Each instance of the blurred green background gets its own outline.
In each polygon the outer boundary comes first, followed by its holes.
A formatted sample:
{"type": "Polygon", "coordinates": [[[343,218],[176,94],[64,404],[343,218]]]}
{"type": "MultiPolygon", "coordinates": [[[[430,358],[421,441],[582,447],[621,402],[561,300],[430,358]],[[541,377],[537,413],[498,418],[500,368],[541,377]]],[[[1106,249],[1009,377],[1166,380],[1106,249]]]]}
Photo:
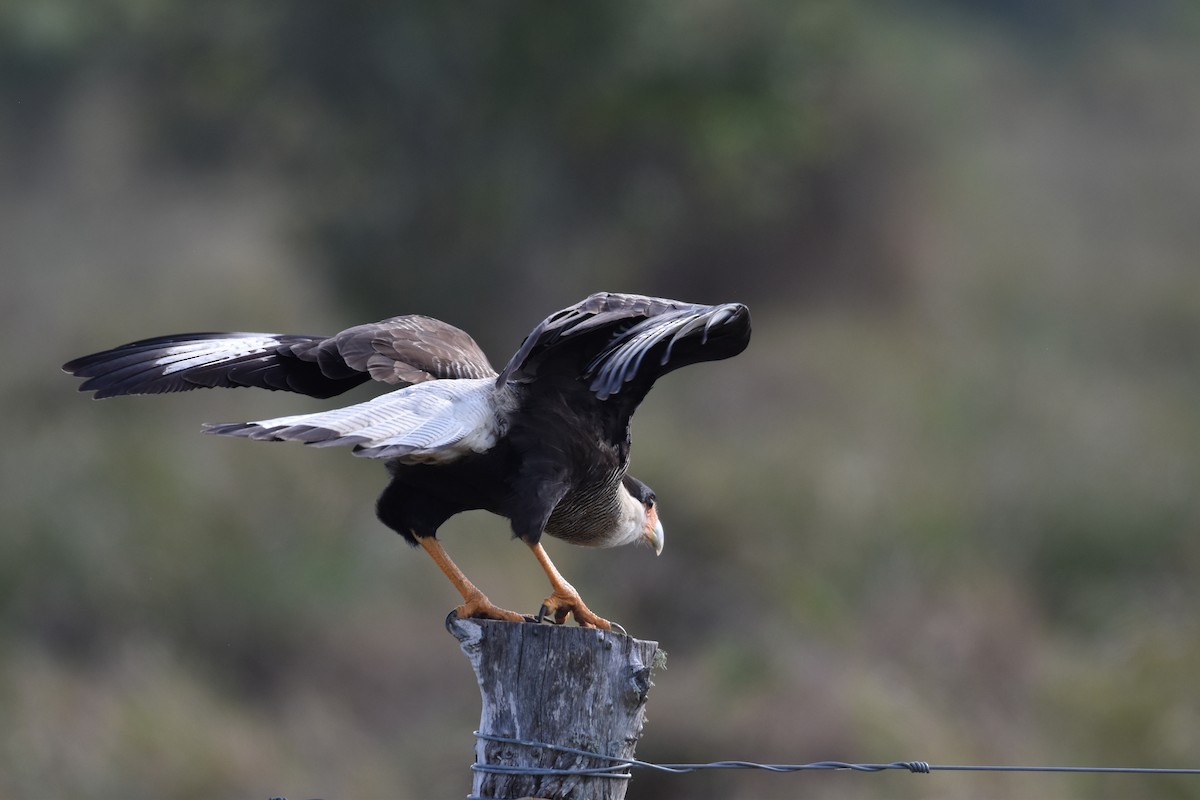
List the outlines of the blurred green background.
{"type": "MultiPolygon", "coordinates": [[[[66,359],[143,336],[200,329],[326,333],[398,313],[429,313],[470,330],[499,365],[543,316],[601,288],[752,305],[755,341],[737,360],[683,370],[662,382],[635,418],[634,472],[657,489],[669,538],[666,552],[549,550],[595,610],[667,649],[638,755],[651,760],[866,761],[1200,766],[1200,268],[1200,9],[1192,2],[911,2],[488,4],[271,3],[47,0],[0,3],[0,321],[6,345],[0,400],[7,430],[0,463],[0,798],[465,797],[479,700],[470,670],[441,621],[458,599],[436,568],[373,519],[382,466],[333,451],[202,437],[199,424],[317,410],[337,403],[263,392],[206,392],[90,403],[56,367],[66,359]]],[[[1196,777],[766,774],[636,775],[630,798],[1200,797],[1196,777]]],[[[463,515],[443,530],[451,554],[499,604],[531,611],[547,590],[535,562],[487,515],[463,515]]]]}

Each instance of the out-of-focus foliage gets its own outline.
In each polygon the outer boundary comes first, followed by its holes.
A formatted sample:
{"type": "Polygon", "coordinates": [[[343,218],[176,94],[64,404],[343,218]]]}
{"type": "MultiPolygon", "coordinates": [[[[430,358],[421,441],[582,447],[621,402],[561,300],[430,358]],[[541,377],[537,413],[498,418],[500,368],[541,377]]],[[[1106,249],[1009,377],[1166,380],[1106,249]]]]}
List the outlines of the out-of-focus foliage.
{"type": "MultiPolygon", "coordinates": [[[[329,406],[297,396],[228,392],[84,402],[54,367],[81,353],[156,333],[210,328],[321,332],[400,312],[432,313],[468,328],[499,363],[541,316],[598,288],[752,304],[755,341],[737,360],[680,371],[658,386],[635,420],[635,472],[657,489],[671,544],[662,557],[549,547],[593,607],[671,651],[670,669],[657,677],[640,756],[656,760],[752,759],[1183,765],[1200,750],[1200,505],[1200,226],[1200,16],[1188,3],[732,3],[576,5],[49,1],[0,5],[0,330],[8,343],[0,402],[8,438],[0,462],[0,796],[171,797],[220,796],[437,797],[465,793],[477,702],[470,672],[440,621],[457,599],[436,570],[372,518],[383,470],[343,453],[199,437],[198,424],[329,406]]],[[[638,773],[631,797],[1200,796],[1195,779],[713,774],[675,777],[638,773]]],[[[546,592],[540,571],[497,520],[467,514],[444,529],[449,550],[499,604],[530,609],[546,592]]]]}
{"type": "Polygon", "coordinates": [[[496,300],[562,304],[598,283],[614,282],[662,292],[684,280],[700,291],[764,293],[807,286],[852,266],[859,289],[882,292],[891,286],[873,207],[892,188],[893,173],[881,168],[909,145],[906,97],[890,94],[886,74],[855,59],[884,34],[859,26],[870,17],[852,3],[768,4],[754,10],[723,3],[643,9],[621,3],[586,6],[209,3],[201,6],[114,2],[71,15],[32,5],[9,20],[18,64],[62,92],[84,68],[108,75],[135,94],[146,155],[203,170],[254,165],[288,181],[296,231],[334,266],[339,300],[369,314],[392,313],[392,297],[408,297],[435,312],[479,319],[496,300]],[[378,299],[364,298],[363,282],[378,287],[378,299]],[[465,283],[478,288],[467,296],[454,290],[465,283]],[[868,227],[847,236],[850,220],[868,227]]]}

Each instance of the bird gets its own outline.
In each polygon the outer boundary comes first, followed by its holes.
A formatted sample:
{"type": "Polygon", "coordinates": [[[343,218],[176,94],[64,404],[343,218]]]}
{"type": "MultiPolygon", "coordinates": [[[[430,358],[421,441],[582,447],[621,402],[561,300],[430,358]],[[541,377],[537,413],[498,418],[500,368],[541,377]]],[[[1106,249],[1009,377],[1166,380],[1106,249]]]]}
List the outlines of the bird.
{"type": "Polygon", "coordinates": [[[572,616],[578,626],[612,630],[614,624],[592,612],[550,559],[541,542],[544,534],[582,547],[610,547],[644,542],[661,555],[665,540],[655,491],[629,473],[630,419],[657,379],[683,365],[732,358],[748,346],[751,330],[749,309],[741,303],[704,305],[634,294],[599,292],[554,313],[535,326],[503,368],[497,372],[472,337],[459,328],[428,316],[407,314],[352,327],[331,336],[236,332],[175,334],[140,340],[68,361],[62,370],[85,381],[77,387],[95,398],[188,391],[194,389],[252,387],[330,398],[371,380],[398,387],[367,401],[335,409],[247,422],[205,424],[205,433],[264,441],[295,441],[314,447],[349,446],[355,456],[384,460],[390,479],[375,505],[379,521],[426,551],[462,597],[457,617],[563,623],[572,616]],[[436,535],[443,522],[461,512],[482,509],[509,519],[513,536],[529,547],[550,582],[551,592],[534,616],[523,615],[496,606],[455,564],[436,535]]]}

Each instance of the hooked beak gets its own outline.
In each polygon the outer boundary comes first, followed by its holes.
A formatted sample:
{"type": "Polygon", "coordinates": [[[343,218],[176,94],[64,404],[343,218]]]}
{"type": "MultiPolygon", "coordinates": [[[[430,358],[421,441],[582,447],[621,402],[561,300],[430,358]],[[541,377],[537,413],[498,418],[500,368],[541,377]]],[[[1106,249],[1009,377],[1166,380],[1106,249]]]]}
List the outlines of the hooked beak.
{"type": "Polygon", "coordinates": [[[646,519],[643,531],[644,536],[647,541],[654,549],[656,556],[661,555],[665,542],[665,534],[660,520],[659,520],[656,506],[651,505],[647,510],[646,519]]]}

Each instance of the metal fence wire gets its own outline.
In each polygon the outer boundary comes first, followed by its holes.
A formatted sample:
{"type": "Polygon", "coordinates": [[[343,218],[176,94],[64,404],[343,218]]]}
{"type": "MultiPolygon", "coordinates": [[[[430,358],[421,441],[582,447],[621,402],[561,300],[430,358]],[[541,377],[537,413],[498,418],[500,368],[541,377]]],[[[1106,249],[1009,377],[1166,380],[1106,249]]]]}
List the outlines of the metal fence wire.
{"type": "Polygon", "coordinates": [[[619,779],[629,779],[633,769],[645,769],[677,774],[690,773],[705,770],[749,769],[780,773],[831,770],[870,772],[901,770],[916,774],[939,772],[1075,773],[1097,773],[1183,775],[1200,775],[1200,768],[1099,767],[994,765],[949,765],[933,764],[923,761],[897,761],[886,763],[857,763],[838,761],[822,761],[799,764],[775,764],[736,760],[728,760],[703,763],[657,763],[611,756],[573,747],[504,736],[475,731],[475,737],[484,741],[567,753],[606,763],[599,767],[561,769],[476,763],[471,766],[473,771],[497,774],[514,774],[540,776],[606,776],[619,779]]]}

